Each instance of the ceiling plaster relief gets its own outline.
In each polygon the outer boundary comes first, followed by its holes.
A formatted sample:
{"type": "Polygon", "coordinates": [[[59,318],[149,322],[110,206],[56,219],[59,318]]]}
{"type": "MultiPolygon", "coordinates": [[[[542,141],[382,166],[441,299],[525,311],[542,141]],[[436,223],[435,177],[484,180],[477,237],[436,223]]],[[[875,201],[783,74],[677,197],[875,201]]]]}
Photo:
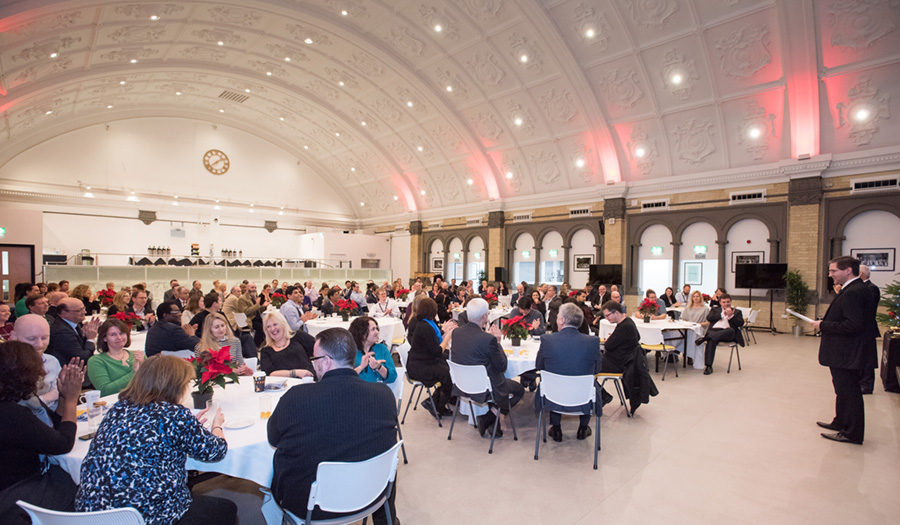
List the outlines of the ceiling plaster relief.
{"type": "Polygon", "coordinates": [[[398,29],[390,29],[384,38],[401,54],[411,58],[420,57],[426,45],[421,41],[415,38],[405,26],[398,29]]]}
{"type": "Polygon", "coordinates": [[[249,60],[248,65],[256,71],[264,75],[268,72],[271,72],[273,76],[282,77],[287,75],[287,72],[285,68],[278,64],[274,64],[266,61],[256,60],[249,60]]]}
{"type": "Polygon", "coordinates": [[[500,11],[504,4],[503,0],[458,0],[458,1],[470,16],[475,19],[486,18],[492,19],[497,18],[500,11]]]}
{"type": "Polygon", "coordinates": [[[655,164],[655,160],[658,155],[656,140],[650,139],[646,132],[639,126],[635,126],[630,135],[630,140],[626,145],[629,157],[641,174],[645,176],[650,173],[655,164]],[[640,149],[643,152],[643,156],[638,156],[635,152],[640,149]]]}
{"type": "Polygon", "coordinates": [[[869,47],[878,40],[895,30],[897,26],[896,0],[831,0],[828,10],[828,25],[832,27],[831,44],[853,51],[861,51],[869,47]]]}
{"type": "Polygon", "coordinates": [[[300,24],[290,24],[286,26],[287,31],[292,35],[294,39],[304,42],[307,38],[312,39],[315,44],[321,46],[328,46],[332,45],[330,38],[317,30],[311,28],[300,24]]]}
{"type": "Polygon", "coordinates": [[[251,10],[233,7],[216,6],[208,11],[212,19],[218,22],[239,25],[250,28],[255,27],[261,21],[262,16],[251,10]]]}
{"type": "Polygon", "coordinates": [[[73,11],[38,20],[33,21],[11,29],[10,32],[14,34],[26,37],[38,34],[44,35],[53,30],[67,28],[76,24],[83,16],[81,11],[73,11]]]}
{"type": "Polygon", "coordinates": [[[666,52],[663,66],[660,72],[663,87],[671,92],[674,97],[682,101],[689,99],[693,89],[691,83],[700,78],[696,71],[695,63],[693,59],[688,59],[681,54],[678,50],[674,48],[666,52]],[[670,80],[675,73],[681,75],[681,81],[678,85],[670,80]]]}
{"type": "Polygon", "coordinates": [[[561,174],[557,164],[557,154],[541,150],[538,154],[533,154],[528,158],[531,165],[532,171],[535,175],[535,178],[546,186],[550,186],[559,178],[561,174]]]}
{"type": "Polygon", "coordinates": [[[643,91],[638,84],[638,75],[632,68],[622,69],[617,68],[606,72],[599,82],[604,93],[608,100],[614,105],[623,109],[631,109],[644,95],[643,91]]]}
{"type": "Polygon", "coordinates": [[[153,86],[153,89],[156,89],[164,93],[172,95],[176,92],[191,94],[200,92],[200,89],[189,84],[175,83],[164,83],[153,86]]]}
{"type": "Polygon", "coordinates": [[[49,63],[37,64],[31,66],[23,70],[14,80],[14,84],[18,84],[30,81],[34,81],[40,77],[69,69],[74,63],[73,59],[69,56],[56,59],[49,63]]]}
{"type": "Polygon", "coordinates": [[[345,70],[340,70],[328,67],[325,67],[324,70],[329,79],[336,84],[343,82],[343,86],[350,89],[359,90],[361,87],[355,76],[349,73],[345,70]]]}
{"type": "Polygon", "coordinates": [[[461,191],[456,181],[456,177],[449,173],[443,171],[436,174],[434,178],[440,189],[441,195],[443,199],[450,203],[457,203],[461,196],[461,191]]]}
{"type": "Polygon", "coordinates": [[[467,178],[471,178],[473,182],[472,186],[467,184],[472,200],[479,201],[483,200],[483,194],[481,181],[477,172],[472,168],[467,166],[466,168],[467,178]]]}
{"type": "Polygon", "coordinates": [[[448,92],[444,89],[448,86],[452,86],[452,90],[449,94],[461,100],[468,100],[468,94],[466,85],[457,74],[455,74],[441,68],[437,68],[435,72],[441,91],[448,92]]]}
{"type": "Polygon", "coordinates": [[[432,135],[436,137],[439,143],[443,144],[452,148],[458,153],[465,153],[466,149],[464,144],[457,134],[448,127],[441,124],[432,129],[432,135]]]}
{"type": "Polygon", "coordinates": [[[24,49],[20,52],[11,56],[13,62],[21,61],[38,60],[51,61],[56,59],[48,57],[52,53],[57,53],[61,51],[70,49],[73,44],[80,42],[82,38],[65,37],[61,38],[55,37],[36,42],[31,46],[24,49]]]}
{"type": "Polygon", "coordinates": [[[159,50],[148,48],[141,48],[137,49],[129,49],[117,50],[106,53],[100,55],[100,58],[104,60],[119,62],[127,62],[131,60],[147,59],[159,54],[159,50]]]}
{"type": "Polygon", "coordinates": [[[363,6],[363,2],[356,0],[324,0],[325,5],[334,10],[344,9],[347,10],[350,16],[355,19],[366,19],[370,17],[367,9],[363,6]]]}
{"type": "Polygon", "coordinates": [[[220,49],[203,47],[204,46],[194,46],[181,50],[180,54],[184,57],[190,60],[200,60],[218,62],[225,58],[227,54],[224,50],[220,49]]]}
{"type": "Polygon", "coordinates": [[[166,25],[162,25],[154,24],[152,27],[148,26],[124,26],[109,34],[108,38],[120,44],[126,44],[146,42],[155,42],[159,41],[166,31],[166,25]]]}
{"type": "Polygon", "coordinates": [[[638,25],[650,28],[658,28],[663,26],[671,15],[675,13],[678,8],[678,4],[673,0],[625,0],[625,3],[628,8],[632,20],[638,25]]]}
{"type": "Polygon", "coordinates": [[[523,133],[529,136],[533,136],[534,134],[535,120],[529,110],[513,100],[508,100],[506,105],[507,107],[507,114],[510,122],[516,122],[516,119],[521,119],[521,125],[516,125],[514,129],[518,129],[523,133]]]}
{"type": "Polygon", "coordinates": [[[710,120],[696,117],[687,119],[674,127],[673,131],[676,141],[676,150],[679,158],[695,166],[701,165],[716,149],[713,139],[714,133],[714,127],[710,120]]]}
{"type": "Polygon", "coordinates": [[[484,53],[476,53],[467,60],[468,70],[481,84],[489,87],[494,86],[498,86],[506,74],[499,66],[494,56],[489,52],[484,53]]]}
{"type": "Polygon", "coordinates": [[[848,91],[846,103],[841,102],[836,105],[839,116],[839,128],[847,127],[849,131],[849,138],[858,146],[869,144],[879,130],[877,120],[890,118],[889,108],[890,94],[878,95],[879,91],[869,78],[863,77],[848,91]],[[869,116],[864,121],[852,117],[860,110],[868,111],[869,116]]]}
{"type": "Polygon", "coordinates": [[[719,57],[720,67],[723,73],[732,78],[745,79],[753,76],[771,62],[772,57],[769,48],[768,26],[756,26],[754,27],[745,27],[735,31],[728,37],[722,38],[716,43],[715,49],[719,57]]]}
{"type": "Polygon", "coordinates": [[[405,169],[411,167],[413,163],[414,157],[411,150],[405,145],[398,141],[392,141],[390,144],[389,149],[392,153],[394,157],[405,169]]]}
{"type": "Polygon", "coordinates": [[[221,41],[225,44],[232,45],[242,45],[248,42],[244,38],[236,34],[232,31],[223,29],[203,29],[201,30],[194,31],[190,34],[197,38],[211,44],[216,44],[221,41]]]}
{"type": "Polygon", "coordinates": [[[539,99],[541,104],[544,108],[546,114],[550,120],[559,123],[568,123],[576,116],[577,112],[571,95],[568,90],[554,88],[542,94],[539,99]]]}
{"type": "Polygon", "coordinates": [[[398,87],[396,91],[398,95],[398,102],[408,108],[407,102],[412,101],[413,103],[412,111],[419,114],[428,114],[428,106],[421,101],[422,97],[413,93],[408,89],[404,87],[398,87]]]}
{"type": "Polygon", "coordinates": [[[472,119],[473,125],[477,134],[482,137],[491,141],[496,142],[498,138],[503,132],[495,116],[491,113],[478,112],[472,119]]]}
{"type": "Polygon", "coordinates": [[[533,72],[541,72],[543,65],[542,57],[533,44],[526,39],[513,32],[509,37],[509,43],[512,57],[514,61],[521,64],[521,59],[523,56],[528,58],[524,63],[526,69],[533,72]]]}
{"type": "Polygon", "coordinates": [[[510,154],[504,152],[502,159],[503,164],[502,169],[504,176],[504,178],[514,194],[520,194],[522,187],[522,180],[524,179],[524,175],[519,165],[510,154]],[[511,178],[507,178],[505,174],[510,171],[513,175],[511,178]]]}
{"type": "Polygon", "coordinates": [[[573,169],[575,172],[585,184],[592,184],[592,176],[594,153],[593,149],[588,147],[582,143],[577,143],[572,145],[571,153],[569,161],[569,166],[575,166],[573,169]],[[583,162],[583,166],[578,167],[577,162],[580,158],[583,162]]]}
{"type": "Polygon", "coordinates": [[[380,99],[376,101],[374,109],[381,117],[390,122],[399,123],[402,119],[403,115],[399,108],[396,107],[393,103],[386,99],[380,99]]]}
{"type": "Polygon", "coordinates": [[[349,65],[353,67],[368,77],[373,78],[381,78],[384,74],[384,69],[380,62],[370,55],[363,52],[354,52],[346,62],[349,65]]]}
{"type": "Polygon", "coordinates": [[[575,34],[585,43],[593,47],[598,51],[605,51],[608,47],[611,28],[604,14],[595,14],[594,7],[587,7],[583,2],[575,8],[574,24],[575,34]],[[593,37],[586,36],[589,30],[593,32],[593,37]]]}
{"type": "Polygon", "coordinates": [[[440,34],[452,41],[457,41],[459,37],[458,20],[451,13],[446,10],[440,13],[433,7],[422,4],[418,9],[419,13],[425,21],[427,27],[433,27],[437,25],[441,25],[441,30],[440,34]]]}
{"type": "Polygon", "coordinates": [[[417,148],[421,146],[423,149],[419,154],[430,160],[434,160],[434,154],[435,148],[431,145],[417,133],[412,132],[408,135],[409,139],[409,143],[414,144],[417,148]]]}
{"type": "Polygon", "coordinates": [[[365,122],[366,124],[365,128],[372,132],[380,132],[380,127],[377,120],[370,114],[358,108],[354,108],[350,110],[351,117],[357,122],[365,122]]]}
{"type": "Polygon", "coordinates": [[[183,11],[184,7],[177,4],[131,4],[127,5],[114,7],[114,13],[138,19],[147,20],[151,15],[166,16],[171,16],[183,11]]]}
{"type": "Polygon", "coordinates": [[[762,160],[769,148],[769,138],[776,138],[776,132],[775,125],[776,115],[773,113],[768,113],[764,107],[759,106],[758,101],[751,101],[747,105],[743,114],[743,122],[738,128],[738,144],[744,146],[746,151],[755,160],[762,160]],[[753,139],[750,135],[751,130],[755,128],[763,131],[759,137],[753,139]]]}
{"type": "Polygon", "coordinates": [[[291,58],[290,62],[309,62],[310,60],[306,53],[296,48],[274,44],[266,44],[265,47],[273,57],[280,60],[284,60],[284,58],[291,58]]]}

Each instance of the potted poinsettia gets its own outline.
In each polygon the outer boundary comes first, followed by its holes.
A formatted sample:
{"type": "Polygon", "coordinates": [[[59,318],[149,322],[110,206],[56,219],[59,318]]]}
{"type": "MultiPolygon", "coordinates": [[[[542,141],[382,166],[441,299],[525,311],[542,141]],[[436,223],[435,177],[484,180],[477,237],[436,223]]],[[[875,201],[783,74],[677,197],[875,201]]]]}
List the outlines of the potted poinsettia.
{"type": "Polygon", "coordinates": [[[656,302],[651,301],[649,298],[645,298],[638,308],[638,312],[643,316],[643,320],[645,323],[649,323],[651,319],[651,316],[656,315],[658,310],[658,306],[656,302]]]}
{"type": "Polygon", "coordinates": [[[355,315],[358,311],[358,306],[356,302],[352,300],[342,299],[337,301],[336,305],[338,313],[340,314],[344,322],[349,321],[349,315],[355,315]]]}
{"type": "Polygon", "coordinates": [[[195,370],[194,384],[197,389],[192,394],[195,409],[204,409],[208,400],[212,398],[214,384],[224,388],[226,384],[225,379],[231,379],[234,383],[238,381],[235,364],[231,361],[230,346],[224,346],[217,350],[204,350],[197,356],[188,359],[195,370]]]}
{"type": "Polygon", "coordinates": [[[498,304],[498,299],[496,295],[491,293],[483,293],[482,298],[488,302],[490,308],[492,308],[496,307],[499,303],[498,304]]]}
{"type": "Polygon", "coordinates": [[[710,299],[711,301],[711,297],[710,295],[705,293],[701,293],[702,299],[704,303],[709,303],[710,299]]]}
{"type": "Polygon", "coordinates": [[[511,339],[513,346],[520,346],[522,340],[528,339],[529,334],[528,327],[526,324],[524,316],[519,315],[512,318],[501,320],[501,332],[505,338],[511,339]]]}
{"type": "Polygon", "coordinates": [[[105,306],[107,307],[112,306],[116,292],[107,288],[103,288],[98,293],[98,297],[100,301],[101,307],[105,306]]]}
{"type": "Polygon", "coordinates": [[[409,293],[412,291],[408,289],[399,289],[396,293],[398,299],[405,301],[408,299],[409,293]]]}
{"type": "Polygon", "coordinates": [[[287,301],[287,297],[283,294],[279,292],[275,292],[271,294],[271,304],[274,308],[278,309],[287,301]]]}
{"type": "Polygon", "coordinates": [[[118,312],[109,317],[117,319],[123,322],[128,325],[131,330],[139,330],[143,325],[143,320],[132,312],[118,312]]]}

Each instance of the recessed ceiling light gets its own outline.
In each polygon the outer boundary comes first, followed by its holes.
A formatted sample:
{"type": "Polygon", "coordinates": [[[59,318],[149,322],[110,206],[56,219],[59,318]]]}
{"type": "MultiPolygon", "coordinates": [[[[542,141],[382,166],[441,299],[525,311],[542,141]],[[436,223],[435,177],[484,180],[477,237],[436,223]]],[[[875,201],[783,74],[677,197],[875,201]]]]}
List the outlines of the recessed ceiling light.
{"type": "Polygon", "coordinates": [[[313,44],[313,40],[311,38],[307,38],[303,41],[307,44],[313,44]]]}
{"type": "Polygon", "coordinates": [[[472,178],[468,178],[467,180],[467,184],[469,185],[473,185],[474,181],[472,178]]]}
{"type": "Polygon", "coordinates": [[[408,101],[407,104],[408,107],[413,107],[413,103],[412,101],[408,101]]]}
{"type": "Polygon", "coordinates": [[[345,9],[341,11],[341,15],[343,16],[347,16],[349,14],[347,10],[345,9]]]}
{"type": "Polygon", "coordinates": [[[246,89],[245,90],[246,93],[250,93],[252,91],[248,88],[246,89]]]}
{"type": "Polygon", "coordinates": [[[284,117],[279,117],[280,122],[281,121],[284,121],[285,120],[284,117]]]}
{"type": "Polygon", "coordinates": [[[290,57],[286,57],[283,59],[287,62],[290,62],[291,60],[291,58],[290,57]]]}
{"type": "Polygon", "coordinates": [[[338,82],[339,86],[344,86],[344,82],[342,81],[340,81],[338,82]]]}
{"type": "Polygon", "coordinates": [[[446,86],[446,91],[448,92],[452,92],[453,90],[452,86],[448,86],[450,85],[446,86]]]}
{"type": "Polygon", "coordinates": [[[339,132],[335,132],[335,136],[338,137],[340,137],[340,133],[339,132]]]}
{"type": "Polygon", "coordinates": [[[355,172],[356,170],[356,168],[355,167],[351,167],[350,170],[351,172],[355,172]]]}
{"type": "Polygon", "coordinates": [[[523,63],[527,63],[528,59],[528,56],[524,54],[520,56],[520,61],[523,63]]]}
{"type": "Polygon", "coordinates": [[[160,19],[161,18],[157,15],[152,15],[149,17],[151,21],[156,21],[160,19]]]}
{"type": "Polygon", "coordinates": [[[360,206],[365,206],[365,202],[361,201],[360,202],[360,206]]]}
{"type": "Polygon", "coordinates": [[[511,171],[507,171],[505,174],[506,178],[509,179],[513,178],[513,172],[511,171]]]}
{"type": "Polygon", "coordinates": [[[522,118],[516,118],[514,121],[514,122],[516,126],[520,126],[524,123],[523,122],[522,118]]]}
{"type": "Polygon", "coordinates": [[[84,197],[89,198],[94,198],[94,194],[91,192],[85,192],[84,195],[84,197]]]}
{"type": "Polygon", "coordinates": [[[760,138],[762,135],[762,131],[759,127],[753,126],[755,127],[751,127],[748,131],[748,134],[750,138],[755,139],[760,138]]]}
{"type": "Polygon", "coordinates": [[[309,148],[309,146],[307,145],[305,145],[303,146],[305,150],[308,150],[309,148]]]}
{"type": "Polygon", "coordinates": [[[59,56],[58,52],[53,52],[49,54],[50,58],[55,58],[59,56]]]}
{"type": "Polygon", "coordinates": [[[174,199],[178,199],[179,197],[178,195],[174,195],[174,199]]]}
{"type": "Polygon", "coordinates": [[[131,58],[130,63],[135,64],[139,61],[136,59],[132,59],[131,58]]]}
{"type": "Polygon", "coordinates": [[[140,202],[139,198],[133,195],[131,195],[126,198],[126,201],[133,202],[140,202]]]}
{"type": "Polygon", "coordinates": [[[90,186],[86,186],[87,191],[88,190],[90,190],[93,188],[90,186]]]}
{"type": "Polygon", "coordinates": [[[268,76],[272,76],[272,72],[271,71],[267,71],[266,74],[268,76]]]}
{"type": "Polygon", "coordinates": [[[221,201],[219,199],[215,199],[215,202],[218,203],[221,201]]]}
{"type": "Polygon", "coordinates": [[[872,113],[866,108],[860,108],[855,112],[853,117],[857,121],[861,122],[869,119],[872,113]]]}
{"type": "Polygon", "coordinates": [[[182,92],[178,91],[174,94],[176,94],[176,96],[181,96],[182,94],[182,92]]]}
{"type": "Polygon", "coordinates": [[[585,36],[588,38],[592,38],[595,36],[595,32],[594,29],[590,28],[585,31],[585,36]]]}
{"type": "Polygon", "coordinates": [[[671,82],[675,85],[680,85],[683,81],[684,79],[682,74],[677,72],[671,75],[671,82]]]}
{"type": "Polygon", "coordinates": [[[115,106],[111,105],[107,105],[107,109],[111,109],[115,106]]]}
{"type": "Polygon", "coordinates": [[[423,195],[423,197],[426,193],[426,192],[424,189],[420,191],[421,195],[423,195]]]}
{"type": "Polygon", "coordinates": [[[584,166],[585,165],[585,161],[584,160],[579,158],[579,159],[576,160],[576,166],[580,168],[584,166]]]}
{"type": "Polygon", "coordinates": [[[442,26],[438,24],[434,26],[434,30],[437,32],[441,32],[442,30],[442,26]]]}
{"type": "Polygon", "coordinates": [[[248,209],[249,214],[250,213],[254,213],[254,211],[251,207],[250,209],[248,209]]]}
{"type": "Polygon", "coordinates": [[[642,158],[646,156],[646,149],[643,147],[637,147],[635,150],[635,155],[640,158],[642,158]]]}
{"type": "Polygon", "coordinates": [[[53,110],[47,110],[45,113],[45,115],[51,115],[53,112],[53,110]]]}
{"type": "Polygon", "coordinates": [[[223,109],[219,109],[220,114],[221,113],[223,113],[226,111],[223,109]]]}
{"type": "Polygon", "coordinates": [[[131,195],[135,195],[136,192],[135,191],[131,191],[130,193],[131,195]]]}
{"type": "Polygon", "coordinates": [[[170,204],[173,206],[179,206],[179,203],[176,201],[174,201],[170,204]]]}
{"type": "Polygon", "coordinates": [[[221,206],[217,205],[215,205],[214,208],[216,210],[221,210],[221,206]]]}
{"type": "Polygon", "coordinates": [[[123,80],[118,83],[121,85],[125,85],[127,82],[124,80],[123,80]]]}
{"type": "Polygon", "coordinates": [[[251,208],[255,206],[255,203],[251,203],[250,206],[251,208]]]}
{"type": "Polygon", "coordinates": [[[282,216],[284,215],[284,211],[279,211],[278,215],[282,216]]]}
{"type": "Polygon", "coordinates": [[[368,125],[367,124],[366,121],[361,121],[361,125],[364,126],[368,125]]]}
{"type": "Polygon", "coordinates": [[[393,197],[395,201],[399,200],[399,197],[396,195],[393,196],[393,197]]]}
{"type": "Polygon", "coordinates": [[[421,152],[424,150],[423,146],[418,146],[417,149],[420,153],[421,152]]]}
{"type": "Polygon", "coordinates": [[[219,41],[216,43],[220,46],[223,46],[224,44],[224,42],[223,41],[219,41]]]}

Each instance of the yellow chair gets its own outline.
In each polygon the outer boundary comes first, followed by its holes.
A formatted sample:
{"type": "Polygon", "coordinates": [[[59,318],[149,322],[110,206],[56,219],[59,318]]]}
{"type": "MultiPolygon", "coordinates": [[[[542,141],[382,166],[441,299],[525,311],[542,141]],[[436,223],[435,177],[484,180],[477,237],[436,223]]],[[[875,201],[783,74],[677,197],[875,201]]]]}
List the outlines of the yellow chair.
{"type": "MultiPolygon", "coordinates": [[[[678,353],[674,346],[663,344],[655,344],[651,345],[645,344],[641,344],[641,347],[647,352],[652,351],[656,352],[656,357],[657,361],[662,357],[664,361],[664,371],[662,377],[662,381],[664,381],[666,375],[667,367],[670,355],[677,355],[678,353]]],[[[678,374],[677,365],[673,367],[678,378],[678,374]]]]}
{"type": "Polygon", "coordinates": [[[622,383],[623,379],[623,373],[612,373],[603,372],[595,374],[595,378],[601,381],[600,386],[602,389],[606,381],[612,381],[615,385],[620,401],[621,405],[626,408],[627,417],[632,417],[631,412],[626,405],[625,400],[624,391],[622,383]]]}

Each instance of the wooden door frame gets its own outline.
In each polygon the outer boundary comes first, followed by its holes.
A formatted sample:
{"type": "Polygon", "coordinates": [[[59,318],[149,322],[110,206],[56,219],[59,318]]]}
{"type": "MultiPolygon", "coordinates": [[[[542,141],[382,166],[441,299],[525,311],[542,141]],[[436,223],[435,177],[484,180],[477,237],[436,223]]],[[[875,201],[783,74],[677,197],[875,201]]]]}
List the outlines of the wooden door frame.
{"type": "Polygon", "coordinates": [[[6,243],[0,242],[0,247],[23,248],[28,248],[30,251],[30,256],[31,260],[30,267],[30,273],[31,275],[30,282],[35,283],[36,272],[35,271],[35,245],[31,244],[24,244],[6,243]]]}

